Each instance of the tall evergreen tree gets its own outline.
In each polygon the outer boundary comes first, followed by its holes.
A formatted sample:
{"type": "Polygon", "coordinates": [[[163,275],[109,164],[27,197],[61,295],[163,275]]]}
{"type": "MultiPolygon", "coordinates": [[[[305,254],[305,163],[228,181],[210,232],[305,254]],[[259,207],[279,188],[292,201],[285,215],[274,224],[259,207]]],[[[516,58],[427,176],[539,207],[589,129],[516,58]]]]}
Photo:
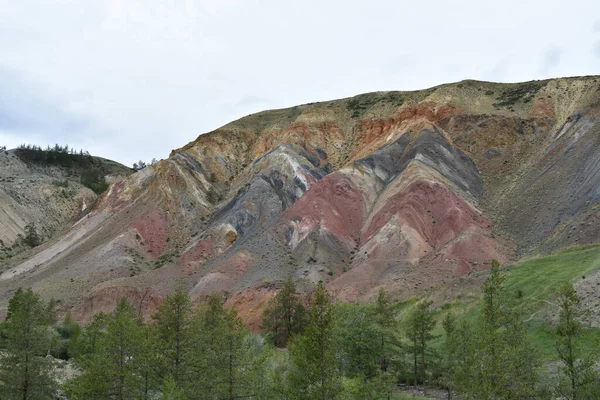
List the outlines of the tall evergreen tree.
{"type": "Polygon", "coordinates": [[[261,328],[268,332],[271,339],[276,346],[285,347],[292,335],[298,334],[302,333],[306,324],[306,311],[299,295],[296,291],[295,284],[291,278],[286,280],[284,286],[270,302],[263,314],[263,323],[261,328]]]}
{"type": "Polygon", "coordinates": [[[202,322],[196,355],[196,361],[195,382],[190,387],[187,394],[190,399],[225,399],[230,400],[250,398],[263,398],[264,391],[260,386],[259,381],[262,377],[262,367],[264,366],[265,346],[264,340],[259,336],[250,334],[245,326],[234,310],[225,309],[221,298],[214,296],[210,299],[208,307],[202,316],[202,322]]]}
{"type": "Polygon", "coordinates": [[[50,359],[44,357],[48,348],[48,331],[46,306],[39,296],[30,289],[25,291],[19,290],[11,300],[9,306],[10,313],[5,326],[5,343],[6,353],[0,357],[0,397],[4,400],[39,400],[55,398],[56,384],[50,375],[52,367],[50,359]]]}
{"type": "Polygon", "coordinates": [[[395,333],[397,325],[393,306],[384,290],[385,289],[380,289],[375,306],[376,318],[376,322],[379,329],[380,357],[380,367],[383,372],[388,372],[394,354],[398,351],[400,343],[396,338],[395,333]]]}
{"type": "Polygon", "coordinates": [[[354,378],[359,377],[366,379],[372,379],[380,373],[381,369],[382,350],[381,345],[381,333],[376,321],[377,317],[373,305],[339,304],[334,308],[335,322],[335,329],[334,334],[339,347],[339,360],[341,371],[345,376],[354,378]]]}
{"type": "Polygon", "coordinates": [[[474,332],[470,325],[465,321],[456,324],[449,314],[444,321],[445,341],[442,347],[444,358],[443,363],[442,384],[447,388],[448,394],[448,399],[450,400],[454,391],[467,394],[473,392],[474,371],[477,358],[476,340],[474,337],[474,332]]]}
{"type": "Polygon", "coordinates": [[[193,309],[191,301],[188,295],[183,289],[179,288],[165,300],[154,317],[156,324],[156,329],[160,356],[161,360],[160,364],[161,368],[160,375],[164,378],[170,375],[175,381],[179,387],[183,387],[188,380],[190,379],[192,356],[194,350],[195,342],[193,331],[193,309]]]}
{"type": "Polygon", "coordinates": [[[556,347],[562,366],[561,371],[563,376],[557,388],[560,395],[567,399],[573,400],[590,398],[600,392],[600,377],[595,368],[595,364],[598,358],[598,354],[589,354],[583,350],[579,339],[585,328],[583,321],[588,311],[581,306],[581,300],[571,283],[566,283],[559,289],[558,298],[558,304],[560,308],[560,312],[555,334],[556,347]]]}
{"type": "Polygon", "coordinates": [[[475,365],[472,372],[473,384],[469,387],[472,396],[481,399],[504,399],[527,398],[535,396],[537,381],[537,360],[534,349],[529,345],[520,317],[508,307],[504,298],[504,276],[500,271],[498,261],[493,260],[490,275],[484,284],[483,293],[482,316],[477,334],[476,354],[475,365]]]}
{"type": "Polygon", "coordinates": [[[407,323],[407,334],[410,344],[410,350],[412,354],[413,374],[415,388],[419,380],[425,385],[430,368],[427,363],[429,355],[432,350],[429,342],[436,337],[431,333],[435,327],[436,323],[434,312],[431,308],[432,301],[421,301],[413,312],[409,315],[407,323]]]}
{"type": "Polygon", "coordinates": [[[152,393],[165,384],[163,379],[161,379],[161,347],[158,346],[158,341],[156,337],[156,330],[154,325],[148,324],[142,324],[139,328],[140,339],[139,350],[137,353],[136,365],[137,371],[140,377],[140,399],[148,400],[152,397],[152,393]]]}
{"type": "Polygon", "coordinates": [[[142,337],[134,308],[125,299],[124,298],[117,306],[116,310],[106,318],[105,331],[97,338],[96,351],[84,357],[80,365],[83,373],[67,384],[67,391],[74,400],[82,399],[103,400],[125,400],[138,398],[142,386],[138,365],[138,359],[142,337]]]}
{"type": "Polygon", "coordinates": [[[332,400],[338,398],[341,391],[341,375],[338,367],[336,341],[334,335],[333,306],[324,284],[320,282],[315,293],[308,315],[308,325],[303,336],[293,342],[290,350],[292,366],[290,373],[290,398],[301,400],[332,400]]]}
{"type": "Polygon", "coordinates": [[[164,384],[162,390],[162,394],[159,400],[188,400],[184,393],[182,389],[178,386],[173,377],[170,375],[164,380],[164,384]]]}

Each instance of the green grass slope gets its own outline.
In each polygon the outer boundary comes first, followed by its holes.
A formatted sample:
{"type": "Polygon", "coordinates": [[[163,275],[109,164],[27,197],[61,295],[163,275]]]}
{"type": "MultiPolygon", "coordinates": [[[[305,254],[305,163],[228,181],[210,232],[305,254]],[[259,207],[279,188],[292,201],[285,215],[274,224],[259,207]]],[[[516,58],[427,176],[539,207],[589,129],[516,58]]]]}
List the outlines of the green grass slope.
{"type": "MultiPolygon", "coordinates": [[[[558,289],[563,282],[571,281],[575,284],[584,280],[600,270],[600,245],[581,248],[575,248],[549,256],[525,260],[514,265],[505,266],[504,271],[506,279],[504,284],[506,301],[513,309],[519,312],[529,335],[540,356],[544,362],[550,362],[556,360],[557,356],[554,345],[553,332],[554,320],[558,313],[558,308],[555,302],[558,289]]],[[[480,318],[480,304],[481,294],[471,296],[466,296],[453,302],[443,305],[438,314],[439,321],[435,333],[439,338],[435,341],[434,346],[439,346],[443,340],[442,320],[449,311],[459,318],[474,323],[480,318]]],[[[597,351],[600,347],[600,328],[590,328],[582,338],[582,345],[591,351],[597,351]]],[[[403,319],[407,316],[417,302],[413,299],[399,304],[397,310],[403,319]]]]}

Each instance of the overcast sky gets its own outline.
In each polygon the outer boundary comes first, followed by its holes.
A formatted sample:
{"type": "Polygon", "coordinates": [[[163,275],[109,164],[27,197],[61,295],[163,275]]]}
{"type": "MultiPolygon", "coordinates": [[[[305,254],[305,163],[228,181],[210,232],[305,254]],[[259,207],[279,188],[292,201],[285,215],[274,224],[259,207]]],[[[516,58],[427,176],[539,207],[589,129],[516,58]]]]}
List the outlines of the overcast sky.
{"type": "Polygon", "coordinates": [[[166,158],[172,150],[230,121],[256,111],[349,96],[369,91],[418,89],[464,79],[520,81],[553,77],[600,74],[600,0],[553,1],[503,0],[421,1],[243,0],[0,0],[0,145],[15,147],[18,143],[67,144],[130,165],[137,159],[166,158]]]}

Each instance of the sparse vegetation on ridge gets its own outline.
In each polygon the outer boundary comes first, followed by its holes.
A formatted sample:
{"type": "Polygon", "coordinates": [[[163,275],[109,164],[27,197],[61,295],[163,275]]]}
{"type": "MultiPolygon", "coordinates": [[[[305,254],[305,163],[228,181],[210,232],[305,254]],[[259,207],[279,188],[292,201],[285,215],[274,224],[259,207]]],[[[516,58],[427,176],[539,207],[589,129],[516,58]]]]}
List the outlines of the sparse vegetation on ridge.
{"type": "MultiPolygon", "coordinates": [[[[40,146],[28,144],[22,144],[15,150],[15,154],[23,161],[27,163],[45,166],[51,166],[63,168],[69,171],[70,175],[79,176],[80,182],[85,186],[91,189],[98,194],[103,192],[109,187],[104,176],[108,174],[130,172],[121,167],[116,163],[94,157],[86,150],[76,150],[68,145],[62,146],[57,144],[53,147],[47,146],[46,150],[40,146]]],[[[56,180],[52,182],[55,186],[64,187],[68,187],[68,180],[56,180]]]]}

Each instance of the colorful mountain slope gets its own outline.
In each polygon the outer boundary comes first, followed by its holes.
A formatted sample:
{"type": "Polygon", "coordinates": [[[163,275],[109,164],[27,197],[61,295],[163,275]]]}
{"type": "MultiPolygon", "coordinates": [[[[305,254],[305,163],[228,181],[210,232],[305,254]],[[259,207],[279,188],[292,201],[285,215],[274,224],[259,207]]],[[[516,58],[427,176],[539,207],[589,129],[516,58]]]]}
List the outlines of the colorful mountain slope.
{"type": "Polygon", "coordinates": [[[6,263],[1,277],[0,298],[5,301],[18,286],[32,286],[46,297],[55,296],[82,321],[97,311],[110,311],[119,297],[126,296],[147,316],[163,297],[181,284],[199,301],[213,292],[222,293],[247,321],[256,326],[262,309],[286,277],[295,277],[301,290],[308,291],[320,280],[326,281],[331,292],[340,299],[351,301],[371,298],[380,286],[400,297],[451,287],[473,272],[485,269],[491,257],[510,262],[527,255],[548,253],[575,244],[597,243],[600,236],[600,160],[600,79],[595,76],[513,84],[466,81],[416,92],[382,92],[254,114],[199,137],[164,160],[112,185],[87,215],[75,223],[68,233],[45,245],[27,261],[6,263]]]}

